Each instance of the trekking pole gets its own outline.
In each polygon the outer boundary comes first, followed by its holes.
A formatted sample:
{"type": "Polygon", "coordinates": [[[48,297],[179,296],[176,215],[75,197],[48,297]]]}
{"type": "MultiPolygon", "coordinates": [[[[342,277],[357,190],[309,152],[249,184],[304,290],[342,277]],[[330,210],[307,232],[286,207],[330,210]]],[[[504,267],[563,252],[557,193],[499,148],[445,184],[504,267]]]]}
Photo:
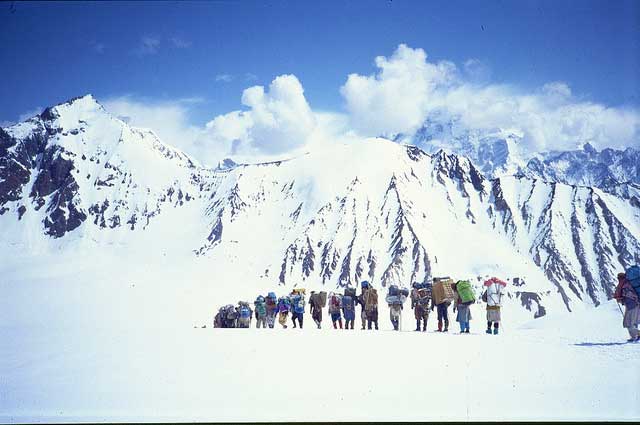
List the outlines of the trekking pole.
{"type": "Polygon", "coordinates": [[[622,316],[624,317],[624,314],[621,308],[619,303],[617,301],[616,304],[618,307],[620,311],[622,316]]]}

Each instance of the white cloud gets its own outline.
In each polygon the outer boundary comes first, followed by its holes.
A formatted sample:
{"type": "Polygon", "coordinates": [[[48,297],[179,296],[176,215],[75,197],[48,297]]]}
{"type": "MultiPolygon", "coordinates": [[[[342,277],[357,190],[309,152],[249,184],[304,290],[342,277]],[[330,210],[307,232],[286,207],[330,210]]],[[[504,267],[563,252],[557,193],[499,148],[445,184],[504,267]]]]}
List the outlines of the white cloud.
{"type": "Polygon", "coordinates": [[[417,129],[429,114],[435,111],[444,111],[459,118],[462,123],[471,128],[483,129],[500,128],[517,128],[523,133],[527,147],[532,151],[575,148],[588,141],[598,148],[610,146],[620,148],[640,143],[640,112],[636,109],[611,108],[597,103],[575,100],[569,86],[562,82],[550,82],[535,92],[529,94],[513,86],[490,84],[480,84],[476,74],[485,72],[481,61],[471,60],[466,62],[462,74],[452,62],[442,61],[435,63],[428,62],[426,53],[421,49],[412,49],[402,43],[390,58],[377,57],[375,61],[378,70],[376,74],[367,76],[351,74],[341,89],[353,126],[363,134],[372,135],[400,133],[411,133],[417,129]]]}
{"type": "Polygon", "coordinates": [[[179,37],[173,37],[169,39],[169,40],[172,46],[176,48],[183,49],[188,48],[192,46],[192,42],[190,41],[185,40],[179,37]]]}
{"type": "Polygon", "coordinates": [[[231,82],[234,78],[232,75],[228,74],[219,74],[215,76],[215,81],[218,82],[222,82],[226,83],[231,82]]]}
{"type": "Polygon", "coordinates": [[[374,59],[379,71],[376,75],[364,76],[357,74],[350,74],[346,82],[340,90],[346,101],[347,109],[351,116],[355,128],[368,134],[377,135],[387,133],[410,132],[416,130],[423,122],[430,98],[437,90],[450,85],[457,79],[457,70],[451,62],[443,61],[434,64],[426,61],[426,53],[421,49],[412,49],[402,43],[390,58],[379,56],[374,59]]]}
{"type": "Polygon", "coordinates": [[[274,154],[286,152],[301,146],[309,142],[317,126],[316,119],[304,96],[303,87],[294,75],[283,75],[274,79],[266,92],[263,86],[254,86],[244,90],[242,97],[242,104],[250,109],[245,111],[235,111],[216,117],[206,125],[207,130],[213,143],[226,145],[235,154],[274,154]]]}
{"type": "Polygon", "coordinates": [[[160,47],[161,42],[160,38],[154,36],[146,35],[140,38],[138,46],[134,49],[134,53],[140,56],[151,55],[156,54],[160,47]]]}
{"type": "Polygon", "coordinates": [[[39,106],[34,108],[19,115],[18,120],[18,122],[22,122],[32,117],[40,114],[45,109],[39,106]]]}

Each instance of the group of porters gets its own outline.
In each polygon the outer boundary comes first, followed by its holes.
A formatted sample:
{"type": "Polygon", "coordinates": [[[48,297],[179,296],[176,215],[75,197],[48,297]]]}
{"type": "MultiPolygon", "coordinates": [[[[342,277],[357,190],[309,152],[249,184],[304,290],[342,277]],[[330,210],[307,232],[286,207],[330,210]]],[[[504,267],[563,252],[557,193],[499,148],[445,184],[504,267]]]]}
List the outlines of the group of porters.
{"type": "MultiPolygon", "coordinates": [[[[408,297],[416,320],[416,331],[426,331],[429,312],[437,311],[438,332],[447,332],[449,328],[448,308],[452,303],[454,314],[457,310],[456,320],[460,326],[460,333],[469,333],[471,316],[470,305],[477,301],[471,284],[468,280],[453,281],[450,277],[433,278],[433,282],[413,283],[411,290],[390,284],[385,300],[389,307],[391,322],[395,331],[401,330],[401,313],[408,297]]],[[[250,328],[254,316],[257,328],[274,328],[276,317],[282,328],[287,328],[287,322],[290,314],[294,328],[303,326],[306,303],[306,289],[294,288],[289,295],[278,297],[272,291],[265,296],[259,295],[253,303],[253,310],[248,302],[242,300],[235,306],[230,304],[220,308],[214,319],[214,327],[223,328],[250,328]]],[[[323,314],[323,309],[327,307],[334,329],[353,329],[356,316],[356,306],[361,306],[362,329],[378,329],[378,291],[367,281],[362,281],[361,292],[358,296],[354,287],[346,287],[343,294],[311,291],[308,301],[312,318],[320,330],[323,314]]],[[[494,277],[485,281],[482,299],[486,304],[487,314],[487,334],[498,334],[501,317],[500,311],[503,293],[506,282],[494,277]]]]}

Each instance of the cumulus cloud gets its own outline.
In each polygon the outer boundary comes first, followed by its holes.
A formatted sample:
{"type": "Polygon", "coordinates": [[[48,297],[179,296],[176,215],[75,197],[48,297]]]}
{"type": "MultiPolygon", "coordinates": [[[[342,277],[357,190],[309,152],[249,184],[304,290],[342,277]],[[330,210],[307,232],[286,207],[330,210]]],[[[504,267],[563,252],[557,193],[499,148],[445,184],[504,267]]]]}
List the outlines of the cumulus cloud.
{"type": "Polygon", "coordinates": [[[352,124],[360,133],[372,135],[404,133],[410,134],[419,128],[429,114],[440,110],[457,117],[464,126],[476,129],[515,128],[522,132],[526,146],[533,151],[574,148],[588,141],[597,147],[624,147],[639,143],[640,113],[635,109],[614,108],[593,102],[580,101],[574,97],[569,86],[563,82],[550,82],[531,94],[514,86],[479,83],[478,74],[486,78],[487,72],[481,61],[471,60],[464,63],[462,72],[455,64],[447,61],[429,62],[425,51],[401,44],[389,59],[382,56],[375,58],[377,73],[366,76],[351,73],[341,89],[352,124]]]}
{"type": "Polygon", "coordinates": [[[242,111],[235,111],[216,117],[205,125],[213,143],[226,145],[234,154],[255,152],[269,154],[286,152],[308,143],[317,126],[316,118],[306,100],[302,85],[294,75],[282,75],[272,80],[267,92],[263,86],[255,86],[245,89],[240,102],[249,109],[242,111]]]}
{"type": "Polygon", "coordinates": [[[120,96],[107,99],[101,102],[107,111],[126,122],[133,127],[146,128],[153,130],[163,142],[178,148],[196,157],[201,156],[197,148],[201,137],[203,137],[203,129],[190,123],[190,108],[193,104],[201,102],[201,98],[189,98],[166,101],[152,101],[137,99],[131,96],[120,96]]]}

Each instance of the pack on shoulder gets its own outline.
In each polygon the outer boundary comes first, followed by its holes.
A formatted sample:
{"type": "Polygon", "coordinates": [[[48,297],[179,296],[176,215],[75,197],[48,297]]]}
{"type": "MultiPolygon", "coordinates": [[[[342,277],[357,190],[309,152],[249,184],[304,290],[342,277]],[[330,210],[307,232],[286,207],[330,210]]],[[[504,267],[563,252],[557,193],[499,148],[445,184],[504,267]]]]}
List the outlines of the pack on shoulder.
{"type": "Polygon", "coordinates": [[[327,301],[327,293],[326,291],[322,291],[316,295],[318,295],[319,304],[322,308],[326,307],[327,301]]]}
{"type": "Polygon", "coordinates": [[[353,310],[354,306],[353,299],[350,295],[345,295],[342,300],[343,306],[345,310],[353,310]]]}
{"type": "Polygon", "coordinates": [[[378,303],[378,297],[377,290],[373,288],[370,288],[366,291],[365,296],[365,309],[366,311],[370,311],[377,307],[378,303]]]}
{"type": "Polygon", "coordinates": [[[640,266],[635,265],[628,268],[625,272],[626,278],[634,289],[636,293],[640,297],[640,266]]]}
{"type": "Polygon", "coordinates": [[[246,319],[251,317],[251,310],[247,302],[240,302],[239,314],[240,318],[246,319]]]}
{"type": "Polygon", "coordinates": [[[475,302],[475,295],[472,287],[469,281],[457,281],[456,288],[461,300],[461,304],[471,304],[475,302]]]}
{"type": "Polygon", "coordinates": [[[344,293],[345,291],[345,296],[355,297],[356,295],[356,289],[352,287],[345,287],[344,293]]]}
{"type": "Polygon", "coordinates": [[[397,296],[399,293],[399,289],[397,285],[393,285],[389,286],[389,295],[393,296],[397,296]]]}

